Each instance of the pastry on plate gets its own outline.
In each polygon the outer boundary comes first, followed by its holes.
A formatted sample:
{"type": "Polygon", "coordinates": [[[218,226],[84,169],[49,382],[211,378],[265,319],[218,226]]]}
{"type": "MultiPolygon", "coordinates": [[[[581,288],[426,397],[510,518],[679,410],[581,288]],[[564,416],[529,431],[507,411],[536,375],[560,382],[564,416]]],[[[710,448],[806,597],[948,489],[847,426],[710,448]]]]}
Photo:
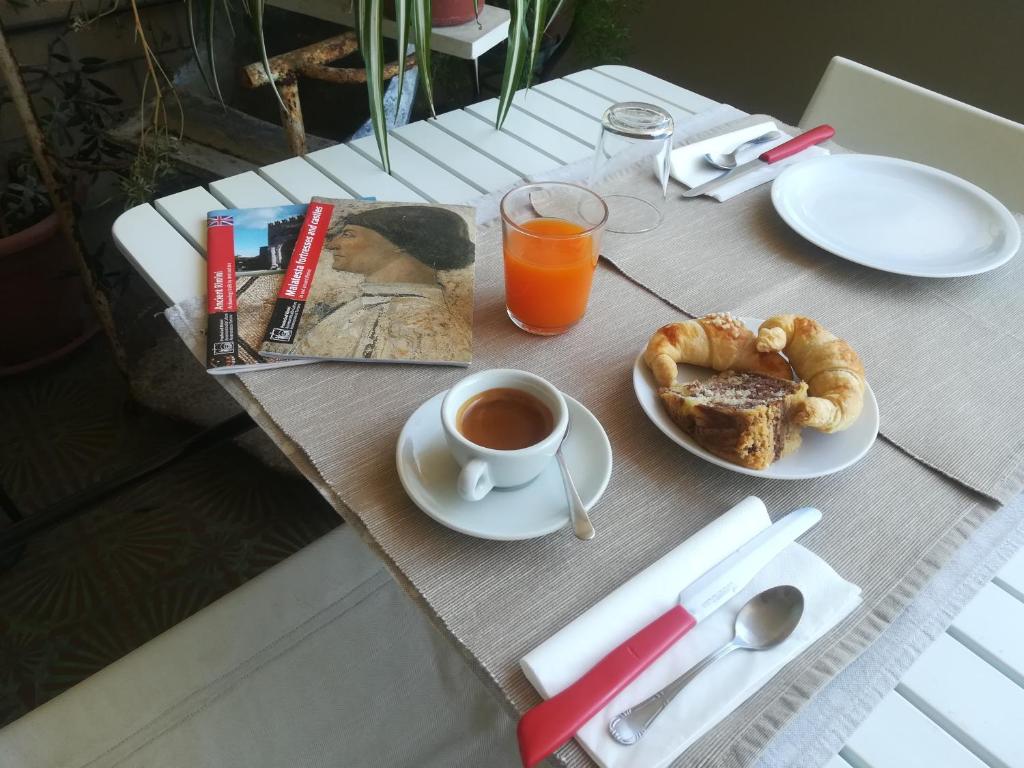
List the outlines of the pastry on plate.
{"type": "Polygon", "coordinates": [[[796,382],[753,373],[727,371],[708,379],[659,389],[659,394],[672,420],[706,450],[725,460],[753,469],[765,469],[774,461],[798,448],[800,444],[800,428],[792,419],[794,413],[806,400],[807,386],[803,381],[796,382]]]}
{"type": "Polygon", "coordinates": [[[846,429],[856,421],[863,409],[865,386],[864,367],[858,355],[847,342],[836,337],[811,318],[788,314],[774,316],[764,321],[759,328],[756,346],[761,353],[784,352],[799,378],[807,382],[809,396],[793,417],[798,424],[829,433],[846,429]]]}
{"type": "Polygon", "coordinates": [[[644,353],[644,360],[652,372],[659,386],[668,387],[675,384],[678,376],[677,363],[684,363],[711,368],[717,371],[731,370],[753,372],[787,380],[792,378],[792,370],[783,356],[777,351],[758,352],[754,332],[727,313],[713,313],[698,319],[664,325],[652,336],[644,353]]]}

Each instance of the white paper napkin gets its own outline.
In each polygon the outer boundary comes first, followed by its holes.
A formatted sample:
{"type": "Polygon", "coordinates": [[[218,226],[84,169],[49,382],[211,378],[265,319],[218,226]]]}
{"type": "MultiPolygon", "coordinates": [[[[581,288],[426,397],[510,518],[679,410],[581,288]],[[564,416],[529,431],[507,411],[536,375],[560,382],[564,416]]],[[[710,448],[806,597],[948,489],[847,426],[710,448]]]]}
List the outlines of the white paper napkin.
{"type": "MultiPolygon", "coordinates": [[[[692,630],[644,672],[577,733],[576,739],[597,763],[608,768],[661,768],[670,762],[767,682],[775,673],[849,614],[860,602],[860,588],[841,579],[822,559],[794,543],[764,568],[742,592],[692,630]],[[804,592],[805,610],[795,634],[775,649],[761,652],[736,651],[704,671],[664,710],[639,743],[625,748],[612,740],[606,726],[613,716],[652,695],[732,637],[733,622],[740,608],[756,593],[779,584],[791,584],[804,592]]],[[[606,597],[522,659],[521,665],[528,679],[546,699],[564,689],[618,645],[675,604],[680,590],[769,525],[767,513],[761,500],[750,496],[606,597]]]]}
{"type": "MultiPolygon", "coordinates": [[[[708,164],[703,158],[704,153],[729,153],[739,144],[773,130],[779,130],[775,122],[768,121],[725,134],[678,147],[672,152],[670,164],[672,178],[690,188],[714,179],[725,172],[708,164]]],[[[785,167],[809,158],[830,154],[828,150],[818,145],[785,159],[743,176],[733,182],[727,183],[708,195],[720,201],[725,201],[736,195],[774,179],[785,167]]],[[[780,138],[747,148],[738,156],[738,162],[742,163],[753,159],[768,149],[779,145],[790,139],[793,135],[784,132],[780,138]]]]}

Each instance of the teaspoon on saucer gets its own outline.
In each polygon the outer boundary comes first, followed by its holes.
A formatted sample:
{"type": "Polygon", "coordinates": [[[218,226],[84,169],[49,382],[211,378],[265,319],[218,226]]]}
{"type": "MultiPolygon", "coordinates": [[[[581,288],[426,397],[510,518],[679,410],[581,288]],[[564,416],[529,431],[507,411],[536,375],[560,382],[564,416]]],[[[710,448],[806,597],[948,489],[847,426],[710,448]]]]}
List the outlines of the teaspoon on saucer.
{"type": "Polygon", "coordinates": [[[574,533],[579,540],[591,540],[595,535],[595,530],[589,518],[588,514],[576,488],[564,458],[562,448],[571,431],[572,423],[570,419],[566,432],[556,454],[567,496],[574,533]]]}

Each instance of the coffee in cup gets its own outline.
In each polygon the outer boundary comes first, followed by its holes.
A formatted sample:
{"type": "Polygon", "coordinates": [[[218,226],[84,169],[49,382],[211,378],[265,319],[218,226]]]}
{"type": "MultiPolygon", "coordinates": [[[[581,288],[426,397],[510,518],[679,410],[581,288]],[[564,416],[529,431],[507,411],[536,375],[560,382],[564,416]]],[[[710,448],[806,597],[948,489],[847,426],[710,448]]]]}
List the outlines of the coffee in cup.
{"type": "Polygon", "coordinates": [[[477,445],[498,450],[516,450],[526,448],[539,442],[550,434],[554,426],[554,418],[550,410],[538,398],[526,391],[511,387],[496,387],[473,395],[459,407],[456,417],[456,427],[463,436],[477,445]]]}
{"type": "Polygon", "coordinates": [[[524,485],[537,477],[553,458],[566,432],[568,424],[568,408],[562,394],[547,381],[529,372],[507,369],[495,369],[468,376],[452,387],[442,401],[441,418],[448,446],[461,469],[457,483],[459,495],[470,501],[480,500],[494,488],[512,488],[524,485]]]}

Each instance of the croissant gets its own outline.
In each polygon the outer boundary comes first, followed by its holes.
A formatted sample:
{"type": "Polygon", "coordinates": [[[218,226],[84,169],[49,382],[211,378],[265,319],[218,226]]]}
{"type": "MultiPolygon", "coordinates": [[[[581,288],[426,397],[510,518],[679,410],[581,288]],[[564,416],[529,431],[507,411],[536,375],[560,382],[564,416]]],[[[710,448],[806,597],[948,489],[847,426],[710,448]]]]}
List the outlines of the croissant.
{"type": "Polygon", "coordinates": [[[774,316],[764,321],[759,328],[756,347],[761,352],[784,351],[797,375],[808,384],[808,399],[792,414],[795,423],[829,433],[845,429],[854,423],[862,410],[865,386],[864,368],[859,357],[849,344],[833,335],[811,318],[791,314],[774,316]]]}
{"type": "Polygon", "coordinates": [[[758,373],[782,379],[792,380],[792,372],[788,363],[778,352],[759,353],[755,348],[756,340],[752,331],[727,313],[714,313],[695,320],[669,324],[659,329],[651,338],[644,353],[644,359],[660,386],[669,387],[675,384],[678,374],[677,363],[685,363],[712,368],[717,371],[732,370],[758,373]]]}

